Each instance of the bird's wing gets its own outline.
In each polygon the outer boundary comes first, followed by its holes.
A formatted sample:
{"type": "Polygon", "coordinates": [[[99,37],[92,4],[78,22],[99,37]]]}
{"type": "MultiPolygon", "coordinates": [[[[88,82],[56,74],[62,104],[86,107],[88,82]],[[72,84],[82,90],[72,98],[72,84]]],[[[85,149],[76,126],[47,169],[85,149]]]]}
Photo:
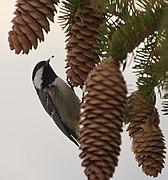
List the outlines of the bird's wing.
{"type": "Polygon", "coordinates": [[[74,134],[62,121],[58,110],[53,103],[53,99],[48,91],[49,91],[48,89],[46,90],[37,92],[42,94],[38,96],[42,98],[40,99],[44,108],[49,115],[51,116],[55,123],[66,136],[73,142],[78,146],[79,146],[79,144],[77,138],[74,134]]]}

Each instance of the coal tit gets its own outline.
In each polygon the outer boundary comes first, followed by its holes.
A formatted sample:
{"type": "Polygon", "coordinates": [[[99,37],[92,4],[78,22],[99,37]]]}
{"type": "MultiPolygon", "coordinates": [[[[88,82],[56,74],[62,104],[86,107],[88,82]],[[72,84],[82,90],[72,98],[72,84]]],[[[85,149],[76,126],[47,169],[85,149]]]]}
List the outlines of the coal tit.
{"type": "Polygon", "coordinates": [[[33,71],[32,76],[32,81],[41,102],[43,106],[46,111],[52,118],[56,124],[65,135],[73,142],[78,146],[79,146],[78,141],[78,127],[80,108],[80,101],[79,99],[74,92],[61,78],[57,76],[51,67],[49,63],[50,63],[50,59],[46,61],[42,61],[36,64],[33,71]]]}

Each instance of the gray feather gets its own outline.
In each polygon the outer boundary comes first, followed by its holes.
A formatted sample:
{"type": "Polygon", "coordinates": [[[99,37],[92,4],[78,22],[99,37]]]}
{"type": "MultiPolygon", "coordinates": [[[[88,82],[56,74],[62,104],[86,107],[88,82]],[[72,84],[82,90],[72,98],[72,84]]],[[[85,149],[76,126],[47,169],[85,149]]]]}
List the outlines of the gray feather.
{"type": "Polygon", "coordinates": [[[43,90],[38,90],[39,97],[41,97],[40,99],[46,111],[52,118],[56,124],[65,135],[72,141],[77,145],[78,145],[78,124],[79,120],[80,104],[78,97],[75,95],[71,89],[66,93],[65,91],[64,93],[57,88],[57,86],[52,86],[48,88],[46,88],[42,91],[43,90]]]}

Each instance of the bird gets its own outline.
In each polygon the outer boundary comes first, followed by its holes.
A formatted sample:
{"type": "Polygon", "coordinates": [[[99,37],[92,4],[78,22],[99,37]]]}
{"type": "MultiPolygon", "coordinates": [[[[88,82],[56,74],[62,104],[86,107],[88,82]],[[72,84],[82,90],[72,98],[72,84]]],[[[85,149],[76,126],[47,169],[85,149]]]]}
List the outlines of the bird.
{"type": "Polygon", "coordinates": [[[50,65],[50,61],[51,57],[47,60],[43,60],[37,63],[34,68],[32,74],[32,81],[38,96],[45,110],[48,114],[53,120],[60,130],[74,143],[78,146],[79,146],[79,142],[78,140],[79,136],[78,129],[80,109],[80,101],[78,97],[75,93],[67,84],[67,83],[56,74],[50,65]]]}

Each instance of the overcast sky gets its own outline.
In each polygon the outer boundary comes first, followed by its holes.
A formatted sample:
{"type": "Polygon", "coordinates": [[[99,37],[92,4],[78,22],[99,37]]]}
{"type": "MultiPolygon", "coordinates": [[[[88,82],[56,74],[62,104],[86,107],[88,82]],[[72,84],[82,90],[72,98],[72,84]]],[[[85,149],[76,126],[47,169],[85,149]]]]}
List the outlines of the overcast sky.
{"type": "MultiPolygon", "coordinates": [[[[38,99],[31,81],[31,75],[33,68],[37,62],[44,59],[48,59],[51,55],[55,55],[55,59],[52,60],[51,64],[59,76],[65,79],[65,71],[64,66],[65,52],[64,35],[57,23],[51,25],[51,32],[47,35],[45,35],[45,42],[38,45],[38,49],[30,52],[29,55],[16,55],[11,51],[9,50],[7,38],[8,38],[8,32],[12,27],[11,21],[13,17],[14,7],[15,0],[7,0],[1,2],[0,11],[0,179],[3,180],[87,180],[83,172],[84,169],[80,166],[81,162],[79,158],[79,149],[65,137],[55,125],[51,119],[46,113],[42,107],[38,99]]],[[[122,146],[121,155],[119,158],[119,164],[114,175],[113,180],[120,180],[129,179],[144,180],[153,179],[144,175],[141,171],[141,168],[138,168],[133,155],[129,138],[127,132],[122,132],[122,146]]],[[[161,115],[161,129],[162,127],[166,139],[168,140],[168,118],[161,115]]],[[[168,161],[167,158],[165,168],[160,176],[154,179],[160,180],[166,180],[168,173],[168,161]]],[[[133,84],[135,80],[129,69],[124,74],[128,84],[133,84]]]]}

